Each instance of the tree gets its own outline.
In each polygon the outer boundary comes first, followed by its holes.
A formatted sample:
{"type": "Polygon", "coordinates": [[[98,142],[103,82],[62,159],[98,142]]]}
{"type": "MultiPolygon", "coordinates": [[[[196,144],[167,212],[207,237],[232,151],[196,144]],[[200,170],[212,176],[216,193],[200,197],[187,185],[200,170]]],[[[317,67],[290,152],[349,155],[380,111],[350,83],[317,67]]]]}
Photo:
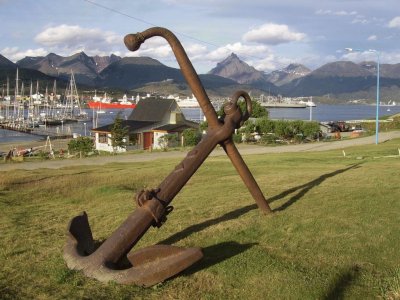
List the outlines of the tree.
{"type": "Polygon", "coordinates": [[[126,147],[126,140],[128,133],[128,128],[122,126],[122,120],[119,112],[114,121],[113,126],[111,130],[111,142],[114,152],[116,152],[117,148],[121,148],[125,149],[126,147]]]}

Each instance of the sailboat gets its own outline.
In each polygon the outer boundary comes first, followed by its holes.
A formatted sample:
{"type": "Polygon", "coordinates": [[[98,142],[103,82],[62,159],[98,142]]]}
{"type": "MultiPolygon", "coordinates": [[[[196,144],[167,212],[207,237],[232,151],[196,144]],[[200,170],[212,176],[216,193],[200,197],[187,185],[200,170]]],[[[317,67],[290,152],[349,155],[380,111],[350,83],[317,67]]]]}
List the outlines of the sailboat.
{"type": "Polygon", "coordinates": [[[69,121],[85,122],[90,121],[90,119],[87,113],[82,108],[79,97],[76,85],[74,74],[72,70],[71,71],[71,75],[69,85],[67,88],[66,97],[68,112],[69,110],[66,120],[69,121]],[[79,110],[75,113],[75,107],[79,110]]]}

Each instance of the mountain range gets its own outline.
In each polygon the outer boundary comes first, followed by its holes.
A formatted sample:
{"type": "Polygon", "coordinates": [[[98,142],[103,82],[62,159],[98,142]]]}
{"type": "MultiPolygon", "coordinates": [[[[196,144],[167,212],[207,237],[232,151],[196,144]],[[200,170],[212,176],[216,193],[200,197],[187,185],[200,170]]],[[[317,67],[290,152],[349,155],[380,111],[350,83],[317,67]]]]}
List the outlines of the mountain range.
{"type": "MultiPolygon", "coordinates": [[[[239,58],[236,54],[232,53],[206,74],[199,75],[207,91],[213,96],[229,96],[237,89],[251,90],[253,95],[264,93],[279,94],[286,96],[314,96],[342,101],[349,99],[361,98],[368,99],[372,102],[375,97],[376,81],[376,70],[377,66],[375,62],[363,62],[358,64],[348,61],[339,61],[326,64],[314,70],[310,70],[306,66],[299,64],[290,64],[285,68],[268,73],[260,71],[250,66],[239,58]]],[[[40,57],[26,57],[14,63],[0,54],[0,83],[4,83],[7,76],[11,78],[15,77],[15,69],[19,67],[21,80],[54,80],[55,78],[67,81],[73,70],[77,84],[89,89],[99,88],[110,89],[117,89],[123,92],[132,90],[147,91],[159,91],[189,95],[190,91],[179,69],[166,66],[158,61],[148,57],[120,57],[115,55],[107,56],[88,56],[83,51],[72,56],[64,57],[53,53],[40,57]]],[[[400,64],[380,64],[380,83],[382,99],[388,98],[395,100],[400,91],[400,64]]]]}

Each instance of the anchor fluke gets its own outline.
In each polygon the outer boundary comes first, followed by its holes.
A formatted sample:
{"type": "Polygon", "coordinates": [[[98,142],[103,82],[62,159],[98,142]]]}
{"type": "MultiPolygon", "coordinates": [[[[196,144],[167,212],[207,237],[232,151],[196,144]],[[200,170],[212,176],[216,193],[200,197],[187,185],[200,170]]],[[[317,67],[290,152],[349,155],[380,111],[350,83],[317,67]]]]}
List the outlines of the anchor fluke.
{"type": "Polygon", "coordinates": [[[200,248],[187,248],[165,245],[155,245],[143,248],[136,251],[129,252],[126,257],[129,262],[123,269],[119,263],[125,254],[121,257],[116,257],[116,251],[108,241],[113,239],[113,237],[120,237],[122,241],[130,244],[132,242],[123,235],[123,231],[128,229],[124,224],[114,232],[112,236],[101,245],[98,249],[94,250],[94,244],[88,220],[87,214],[85,212],[80,215],[73,218],[70,223],[68,229],[69,235],[64,251],[64,258],[69,268],[83,271],[85,275],[103,282],[113,281],[122,284],[134,284],[147,287],[163,281],[175,275],[184,270],[202,258],[203,254],[200,248]]]}

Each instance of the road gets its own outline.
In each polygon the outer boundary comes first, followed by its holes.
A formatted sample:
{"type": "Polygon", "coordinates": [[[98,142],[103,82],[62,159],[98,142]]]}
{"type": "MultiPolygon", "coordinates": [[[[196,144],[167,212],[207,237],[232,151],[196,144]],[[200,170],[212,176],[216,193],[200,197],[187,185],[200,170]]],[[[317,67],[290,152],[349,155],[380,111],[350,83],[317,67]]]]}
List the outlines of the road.
{"type": "MultiPolygon", "coordinates": [[[[29,170],[45,168],[55,169],[72,166],[97,165],[102,165],[110,163],[140,162],[151,161],[159,159],[169,159],[184,158],[188,151],[170,151],[166,152],[148,152],[135,154],[123,154],[112,156],[99,156],[81,159],[48,160],[40,162],[34,162],[12,163],[0,164],[1,171],[21,169],[29,170]]],[[[347,147],[371,144],[375,144],[375,135],[366,137],[330,142],[321,142],[271,147],[252,145],[238,145],[238,149],[242,155],[246,155],[291,152],[302,152],[323,151],[337,149],[343,149],[347,147]]],[[[389,132],[384,132],[380,133],[379,138],[380,143],[396,138],[400,138],[400,131],[393,131],[389,132]]],[[[210,154],[210,156],[218,156],[225,155],[224,151],[219,147],[210,154]]]]}

